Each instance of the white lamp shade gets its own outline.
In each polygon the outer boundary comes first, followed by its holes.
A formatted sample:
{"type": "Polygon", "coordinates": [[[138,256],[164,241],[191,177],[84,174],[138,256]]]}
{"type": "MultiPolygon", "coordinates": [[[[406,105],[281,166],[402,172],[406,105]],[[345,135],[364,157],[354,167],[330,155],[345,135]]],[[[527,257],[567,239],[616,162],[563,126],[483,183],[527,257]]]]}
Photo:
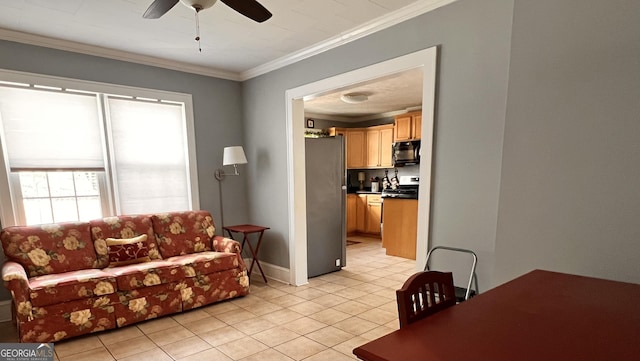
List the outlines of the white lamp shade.
{"type": "Polygon", "coordinates": [[[242,146],[232,146],[230,147],[225,147],[223,155],[223,165],[247,164],[247,160],[242,146]]]}

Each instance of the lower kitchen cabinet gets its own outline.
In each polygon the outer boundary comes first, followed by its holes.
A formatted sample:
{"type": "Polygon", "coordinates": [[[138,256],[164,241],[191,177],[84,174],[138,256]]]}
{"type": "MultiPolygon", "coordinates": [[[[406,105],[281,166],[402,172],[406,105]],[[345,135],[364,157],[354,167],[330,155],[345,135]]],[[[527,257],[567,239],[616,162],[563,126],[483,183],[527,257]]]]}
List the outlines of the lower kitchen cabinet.
{"type": "Polygon", "coordinates": [[[414,199],[401,199],[385,198],[384,205],[382,244],[386,249],[386,254],[416,260],[417,223],[418,200],[414,199]]]}
{"type": "Polygon", "coordinates": [[[357,198],[356,203],[356,233],[362,233],[365,231],[366,209],[366,202],[367,196],[363,194],[356,195],[357,198]]]}
{"type": "Polygon", "coordinates": [[[348,194],[347,197],[346,213],[347,221],[346,219],[347,229],[347,233],[348,235],[356,233],[357,228],[357,222],[356,224],[357,216],[357,204],[358,196],[355,194],[348,194]]]}
{"type": "Polygon", "coordinates": [[[381,196],[377,194],[347,194],[347,234],[362,234],[374,236],[380,236],[381,232],[381,217],[382,207],[381,196]]]}
{"type": "Polygon", "coordinates": [[[381,226],[382,206],[381,195],[367,195],[367,205],[365,227],[365,233],[370,234],[381,235],[381,226]]]}

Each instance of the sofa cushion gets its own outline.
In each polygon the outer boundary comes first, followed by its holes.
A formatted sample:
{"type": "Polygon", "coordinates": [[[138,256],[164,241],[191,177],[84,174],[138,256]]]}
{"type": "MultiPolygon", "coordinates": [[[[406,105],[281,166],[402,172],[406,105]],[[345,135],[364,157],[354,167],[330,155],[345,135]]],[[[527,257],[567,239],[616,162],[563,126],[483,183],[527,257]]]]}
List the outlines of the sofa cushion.
{"type": "Polygon", "coordinates": [[[119,295],[116,293],[111,293],[106,295],[98,296],[76,300],[56,303],[44,306],[34,306],[32,310],[32,317],[35,319],[42,318],[46,318],[53,315],[65,315],[69,316],[73,312],[81,311],[90,308],[106,308],[113,312],[113,305],[119,303],[119,295]]]}
{"type": "Polygon", "coordinates": [[[234,297],[243,296],[249,294],[249,280],[246,270],[238,268],[234,268],[212,274],[208,274],[196,277],[186,278],[175,286],[179,289],[182,301],[182,309],[187,310],[234,297]]]}
{"type": "Polygon", "coordinates": [[[26,270],[29,277],[33,277],[50,274],[67,272],[98,267],[98,263],[94,246],[89,230],[89,223],[62,223],[33,226],[14,226],[5,228],[0,236],[6,257],[10,260],[21,264],[26,270]]]}
{"type": "Polygon", "coordinates": [[[149,258],[152,260],[162,258],[159,253],[150,215],[132,215],[130,216],[125,216],[109,217],[90,221],[91,231],[96,249],[99,267],[104,268],[109,266],[108,250],[106,243],[106,238],[115,238],[117,239],[130,238],[144,234],[147,234],[147,243],[149,250],[149,258]]]}
{"type": "Polygon", "coordinates": [[[170,262],[163,260],[156,260],[148,262],[103,269],[114,277],[115,276],[119,291],[132,290],[161,284],[165,284],[180,280],[185,277],[180,264],[170,262]]]}
{"type": "Polygon", "coordinates": [[[116,293],[116,279],[110,274],[97,269],[87,269],[57,274],[34,277],[29,280],[30,298],[33,306],[43,306],[64,302],[107,295],[116,293]]]}
{"type": "Polygon", "coordinates": [[[147,244],[147,235],[143,234],[132,238],[117,239],[113,238],[107,238],[106,243],[108,248],[109,262],[109,267],[150,261],[149,254],[149,250],[147,244]]]}
{"type": "Polygon", "coordinates": [[[114,306],[107,306],[91,307],[95,300],[88,299],[87,304],[83,306],[74,302],[66,312],[53,311],[50,313],[48,308],[40,309],[40,312],[47,313],[44,317],[36,318],[26,322],[21,322],[19,326],[20,338],[20,342],[27,343],[42,343],[55,342],[79,335],[116,328],[114,306]],[[84,306],[86,308],[77,309],[84,306]]]}
{"type": "Polygon", "coordinates": [[[212,250],[212,238],[215,232],[213,220],[209,212],[205,211],[189,211],[185,212],[176,212],[153,215],[152,218],[154,230],[156,234],[159,247],[163,258],[199,252],[208,251],[212,250]]]}
{"type": "Polygon", "coordinates": [[[234,268],[238,268],[239,264],[237,254],[233,253],[228,253],[208,251],[204,252],[171,257],[166,259],[167,262],[181,265],[185,277],[189,278],[226,270],[234,268]]]}
{"type": "Polygon", "coordinates": [[[176,288],[176,282],[168,283],[131,290],[118,292],[119,296],[119,303],[114,305],[116,320],[118,327],[124,326],[145,320],[159,317],[164,315],[182,311],[182,306],[180,290],[176,288]]]}

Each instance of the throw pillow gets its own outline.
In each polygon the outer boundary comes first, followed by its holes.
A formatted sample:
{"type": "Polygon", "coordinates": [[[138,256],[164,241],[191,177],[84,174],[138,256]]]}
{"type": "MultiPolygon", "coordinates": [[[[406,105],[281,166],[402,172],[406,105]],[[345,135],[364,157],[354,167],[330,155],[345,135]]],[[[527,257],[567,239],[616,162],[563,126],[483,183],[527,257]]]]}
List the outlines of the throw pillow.
{"type": "Polygon", "coordinates": [[[105,240],[108,248],[109,266],[110,267],[150,261],[149,250],[147,243],[147,235],[143,234],[136,237],[122,239],[108,238],[105,240]]]}

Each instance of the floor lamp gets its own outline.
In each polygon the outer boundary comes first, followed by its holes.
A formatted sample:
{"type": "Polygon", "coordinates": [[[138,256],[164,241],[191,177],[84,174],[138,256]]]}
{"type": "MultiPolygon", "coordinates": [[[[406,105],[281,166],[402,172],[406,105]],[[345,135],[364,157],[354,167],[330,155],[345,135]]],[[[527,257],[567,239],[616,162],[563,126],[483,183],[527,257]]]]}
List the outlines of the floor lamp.
{"type": "MultiPolygon", "coordinates": [[[[224,148],[223,157],[223,166],[233,165],[234,169],[234,173],[224,173],[223,169],[217,169],[214,174],[216,179],[218,180],[219,187],[220,203],[220,209],[221,221],[222,227],[224,227],[223,204],[222,181],[226,176],[239,176],[237,165],[242,164],[246,164],[248,163],[242,146],[232,146],[224,148]]],[[[224,230],[222,235],[224,236],[224,230]]]]}

